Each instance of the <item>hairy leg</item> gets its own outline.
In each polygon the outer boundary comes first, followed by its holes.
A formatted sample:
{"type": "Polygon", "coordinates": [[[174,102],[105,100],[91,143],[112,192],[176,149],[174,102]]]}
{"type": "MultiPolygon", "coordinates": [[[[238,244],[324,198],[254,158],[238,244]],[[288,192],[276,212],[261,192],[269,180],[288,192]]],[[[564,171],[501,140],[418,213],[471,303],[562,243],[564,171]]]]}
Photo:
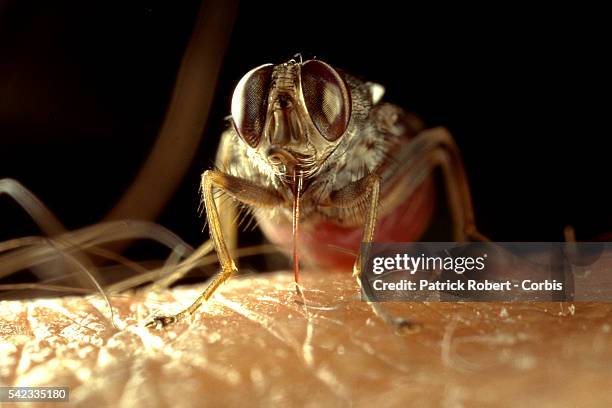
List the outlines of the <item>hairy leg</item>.
{"type": "MultiPolygon", "coordinates": [[[[231,252],[238,248],[238,229],[237,222],[238,212],[235,204],[232,199],[224,194],[215,196],[215,202],[218,212],[223,235],[227,249],[231,252]]],[[[164,278],[157,281],[152,287],[153,290],[160,290],[168,287],[186,275],[189,271],[193,269],[191,265],[200,258],[207,255],[214,247],[214,243],[210,240],[202,244],[194,253],[190,255],[187,261],[183,263],[184,267],[178,267],[170,274],[164,278]]],[[[230,134],[224,133],[221,140],[216,159],[216,167],[225,172],[229,171],[232,147],[230,134]]]]}
{"type": "MultiPolygon", "coordinates": [[[[380,178],[374,173],[355,182],[336,192],[332,197],[332,205],[336,207],[344,208],[359,207],[367,203],[362,242],[369,243],[373,240],[375,231],[380,195],[380,178]]],[[[370,298],[364,289],[362,283],[362,261],[368,257],[368,253],[362,250],[368,246],[360,248],[353,267],[353,274],[359,286],[362,295],[366,300],[375,314],[385,322],[397,328],[409,326],[411,323],[405,319],[392,317],[375,300],[370,298]]]]}
{"type": "Polygon", "coordinates": [[[381,188],[381,205],[393,207],[415,191],[432,173],[437,168],[441,169],[452,219],[454,240],[459,242],[472,240],[481,241],[489,240],[478,231],[475,225],[475,220],[469,185],[459,150],[450,134],[446,129],[439,127],[422,131],[413,139],[408,142],[395,157],[394,164],[380,169],[376,172],[381,178],[383,182],[381,188]]]}
{"type": "Polygon", "coordinates": [[[175,322],[193,314],[203,302],[209,299],[219,287],[231,277],[238,270],[229,252],[224,238],[218,210],[214,195],[214,188],[220,188],[238,200],[246,204],[267,207],[274,207],[283,204],[283,199],[276,191],[262,187],[247,180],[242,179],[214,170],[204,172],[202,179],[202,186],[204,201],[210,232],[221,266],[221,271],[213,278],[199,297],[187,308],[174,316],[155,316],[146,325],[150,327],[163,326],[175,322]]]}
{"type": "MultiPolygon", "coordinates": [[[[399,189],[405,194],[400,198],[404,200],[426,180],[437,167],[441,167],[454,227],[454,240],[459,241],[480,240],[485,241],[489,240],[476,229],[469,186],[459,151],[449,132],[443,128],[435,128],[422,132],[407,144],[405,149],[401,151],[396,160],[397,165],[385,168],[384,172],[375,172],[371,175],[355,182],[332,195],[332,205],[341,208],[360,206],[367,202],[367,207],[362,241],[367,243],[373,240],[378,210],[384,202],[387,206],[399,189]],[[386,174],[393,174],[387,178],[383,187],[380,181],[386,174]]],[[[401,330],[417,328],[410,320],[390,316],[380,305],[368,296],[361,283],[362,261],[367,255],[360,250],[352,270],[364,297],[376,315],[386,322],[401,330]]]]}
{"type": "MultiPolygon", "coordinates": [[[[233,201],[224,195],[220,195],[214,199],[219,210],[220,221],[223,233],[228,250],[232,251],[238,247],[238,213],[236,205],[233,201]]],[[[231,134],[225,132],[222,137],[216,159],[216,167],[227,173],[231,164],[232,144],[232,139],[231,134]]]]}

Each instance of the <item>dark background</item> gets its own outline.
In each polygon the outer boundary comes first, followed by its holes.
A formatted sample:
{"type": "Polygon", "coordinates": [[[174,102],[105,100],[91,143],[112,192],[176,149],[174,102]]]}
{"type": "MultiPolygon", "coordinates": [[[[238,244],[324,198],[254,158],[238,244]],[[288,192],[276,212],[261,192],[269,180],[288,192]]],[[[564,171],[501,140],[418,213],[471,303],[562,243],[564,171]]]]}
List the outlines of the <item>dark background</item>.
{"type": "MultiPolygon", "coordinates": [[[[345,4],[310,2],[245,2],[241,5],[216,91],[215,101],[196,160],[159,221],[195,246],[208,236],[198,215],[198,185],[201,172],[211,166],[234,85],[247,70],[265,62],[283,62],[299,51],[307,58],[314,56],[386,87],[386,99],[419,114],[429,126],[443,125],[450,129],[462,151],[473,192],[478,227],[496,241],[561,240],[564,225],[575,225],[579,238],[586,239],[612,230],[607,116],[610,103],[603,60],[608,49],[602,46],[607,30],[594,17],[598,14],[569,9],[510,8],[423,6],[419,3],[373,2],[345,4]]],[[[30,3],[19,0],[0,1],[0,176],[18,179],[42,199],[70,229],[97,222],[117,202],[147,155],[163,119],[179,63],[198,11],[199,1],[157,2],[30,3]]],[[[37,232],[27,217],[9,200],[0,197],[0,240],[37,232]]]]}

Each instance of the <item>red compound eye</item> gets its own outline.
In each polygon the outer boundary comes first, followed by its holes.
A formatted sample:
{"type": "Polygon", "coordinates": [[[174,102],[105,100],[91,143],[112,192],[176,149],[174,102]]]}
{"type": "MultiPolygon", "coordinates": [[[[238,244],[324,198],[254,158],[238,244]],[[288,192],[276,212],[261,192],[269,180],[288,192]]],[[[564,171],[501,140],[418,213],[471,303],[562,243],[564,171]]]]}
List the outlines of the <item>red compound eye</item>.
{"type": "Polygon", "coordinates": [[[256,68],[245,74],[236,87],[233,94],[231,106],[231,113],[235,128],[240,137],[248,144],[252,147],[256,147],[260,142],[263,132],[265,124],[267,108],[267,103],[273,67],[271,63],[256,68]]]}
{"type": "Polygon", "coordinates": [[[301,66],[301,76],[302,92],[308,113],[315,126],[322,136],[329,141],[335,141],[343,135],[347,128],[351,112],[351,100],[350,93],[342,77],[329,65],[319,60],[309,60],[301,66]]]}

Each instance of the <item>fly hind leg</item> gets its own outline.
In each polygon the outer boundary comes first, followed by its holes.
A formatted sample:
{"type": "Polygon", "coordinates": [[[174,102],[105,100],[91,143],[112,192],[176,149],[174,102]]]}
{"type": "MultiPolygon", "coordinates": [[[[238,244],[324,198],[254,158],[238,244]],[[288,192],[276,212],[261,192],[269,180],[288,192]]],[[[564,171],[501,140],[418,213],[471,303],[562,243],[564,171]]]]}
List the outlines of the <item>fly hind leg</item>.
{"type": "Polygon", "coordinates": [[[409,175],[420,173],[429,174],[438,167],[441,168],[450,210],[454,227],[454,240],[459,242],[472,241],[489,241],[489,239],[478,231],[476,227],[474,213],[468,181],[459,150],[449,132],[444,128],[438,127],[421,132],[410,144],[415,150],[414,160],[398,160],[406,164],[399,173],[404,175],[407,180],[415,180],[409,175]]]}

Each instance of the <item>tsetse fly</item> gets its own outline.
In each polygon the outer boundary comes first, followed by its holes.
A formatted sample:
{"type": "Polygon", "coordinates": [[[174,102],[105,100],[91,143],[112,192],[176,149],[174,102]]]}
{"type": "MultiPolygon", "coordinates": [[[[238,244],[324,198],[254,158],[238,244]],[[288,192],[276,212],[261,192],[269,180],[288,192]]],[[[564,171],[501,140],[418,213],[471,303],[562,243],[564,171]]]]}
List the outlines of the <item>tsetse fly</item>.
{"type": "MultiPolygon", "coordinates": [[[[216,192],[221,190],[250,208],[263,232],[271,241],[293,254],[296,287],[299,291],[298,247],[304,259],[325,268],[340,268],[353,264],[353,273],[360,285],[361,253],[350,255],[360,250],[360,242],[385,241],[414,241],[424,232],[432,216],[435,193],[432,170],[441,168],[453,222],[454,240],[486,240],[476,229],[468,184],[459,151],[449,132],[443,128],[425,129],[420,119],[396,106],[382,101],[384,89],[381,85],[359,79],[316,59],[303,61],[299,59],[275,65],[267,64],[251,69],[237,84],[231,102],[231,126],[223,134],[217,156],[217,169],[205,171],[202,177],[202,194],[211,235],[222,269],[192,305],[175,316],[155,316],[147,326],[164,326],[190,315],[236,272],[237,268],[228,249],[235,245],[236,227],[234,211],[221,204],[216,192]]],[[[398,326],[410,325],[407,320],[389,317],[375,302],[369,302],[376,314],[388,323],[398,326]]]]}

